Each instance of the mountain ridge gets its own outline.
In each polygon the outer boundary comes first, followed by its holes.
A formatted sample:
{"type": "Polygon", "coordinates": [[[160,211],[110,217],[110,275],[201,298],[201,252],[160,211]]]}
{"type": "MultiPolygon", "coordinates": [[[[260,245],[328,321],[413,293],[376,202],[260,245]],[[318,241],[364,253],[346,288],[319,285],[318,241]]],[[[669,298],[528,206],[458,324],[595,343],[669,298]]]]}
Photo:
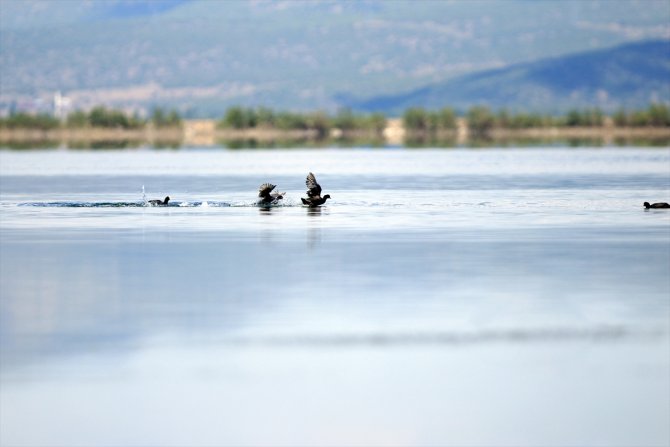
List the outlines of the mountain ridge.
{"type": "Polygon", "coordinates": [[[396,95],[383,95],[357,100],[342,96],[338,97],[349,107],[363,111],[383,111],[387,113],[400,113],[408,107],[422,107],[432,109],[450,106],[461,110],[476,105],[487,105],[495,109],[504,108],[522,111],[526,110],[552,112],[563,112],[570,108],[596,106],[608,111],[619,107],[632,108],[644,107],[653,102],[670,103],[670,40],[648,40],[613,47],[608,49],[588,51],[560,57],[554,57],[468,74],[442,82],[431,84],[396,95]]]}
{"type": "Polygon", "coordinates": [[[404,1],[342,1],[300,2],[290,1],[124,0],[88,1],[2,0],[0,19],[0,113],[5,113],[15,105],[50,104],[56,91],[72,98],[75,107],[87,109],[99,104],[145,111],[157,106],[176,108],[192,117],[220,116],[230,105],[259,106],[292,110],[334,110],[349,102],[342,99],[396,94],[482,70],[592,49],[601,49],[638,40],[670,37],[670,12],[665,1],[646,0],[643,8],[633,0],[612,2],[554,1],[530,2],[521,0],[464,2],[404,1]]]}

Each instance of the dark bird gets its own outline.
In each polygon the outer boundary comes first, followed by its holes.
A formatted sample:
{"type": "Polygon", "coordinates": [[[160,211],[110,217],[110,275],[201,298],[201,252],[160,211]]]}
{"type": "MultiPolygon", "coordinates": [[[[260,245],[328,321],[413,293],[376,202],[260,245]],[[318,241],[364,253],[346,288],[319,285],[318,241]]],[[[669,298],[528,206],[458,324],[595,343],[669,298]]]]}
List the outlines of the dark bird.
{"type": "Polygon", "coordinates": [[[313,173],[310,172],[307,176],[306,179],[307,192],[308,198],[301,198],[303,204],[312,207],[316,207],[321,205],[325,203],[327,199],[332,198],[327,194],[321,197],[322,188],[317,182],[313,173]]]}
{"type": "Polygon", "coordinates": [[[654,209],[661,208],[670,208],[670,204],[663,202],[655,203],[651,204],[648,202],[644,202],[644,205],[645,209],[656,208],[654,209]]]}
{"type": "Polygon", "coordinates": [[[261,185],[260,184],[258,197],[260,197],[259,204],[276,204],[279,200],[283,199],[283,195],[286,193],[280,193],[278,192],[272,193],[272,190],[277,186],[269,183],[265,183],[261,185]]]}
{"type": "Polygon", "coordinates": [[[148,203],[153,206],[167,206],[170,199],[169,195],[168,197],[167,195],[163,201],[157,199],[153,200],[149,200],[148,203]]]}

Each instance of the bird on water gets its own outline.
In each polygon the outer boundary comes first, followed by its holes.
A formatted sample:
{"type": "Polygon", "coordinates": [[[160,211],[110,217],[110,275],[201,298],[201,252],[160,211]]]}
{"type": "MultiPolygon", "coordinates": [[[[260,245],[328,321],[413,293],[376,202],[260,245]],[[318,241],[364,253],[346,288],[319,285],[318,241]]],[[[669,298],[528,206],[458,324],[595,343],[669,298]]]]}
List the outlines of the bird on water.
{"type": "Polygon", "coordinates": [[[148,203],[153,206],[167,206],[170,199],[169,195],[168,197],[167,195],[164,200],[155,199],[153,200],[149,200],[148,203]]]}
{"type": "Polygon", "coordinates": [[[273,194],[272,192],[276,186],[272,184],[268,183],[263,183],[259,188],[258,196],[260,199],[257,203],[265,205],[272,204],[276,204],[279,200],[283,199],[284,193],[274,192],[273,194]]]}
{"type": "Polygon", "coordinates": [[[670,208],[670,204],[663,202],[655,203],[651,204],[648,202],[644,202],[644,205],[645,209],[655,208],[653,209],[666,208],[670,208]]]}
{"type": "Polygon", "coordinates": [[[310,172],[307,176],[306,179],[307,192],[308,198],[301,198],[302,203],[311,207],[316,207],[321,205],[325,203],[327,199],[332,198],[327,194],[321,197],[322,188],[317,182],[314,174],[310,172]]]}

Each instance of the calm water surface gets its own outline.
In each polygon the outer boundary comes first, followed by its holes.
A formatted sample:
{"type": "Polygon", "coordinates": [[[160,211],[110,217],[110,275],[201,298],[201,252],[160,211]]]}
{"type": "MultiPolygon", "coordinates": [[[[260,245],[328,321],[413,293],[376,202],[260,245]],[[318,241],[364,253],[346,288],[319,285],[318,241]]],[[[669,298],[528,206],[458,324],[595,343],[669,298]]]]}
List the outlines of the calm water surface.
{"type": "Polygon", "coordinates": [[[423,150],[256,150],[0,151],[0,446],[150,445],[418,445],[499,446],[669,445],[670,431],[670,210],[643,210],[642,201],[670,201],[670,148],[423,150]],[[299,205],[310,170],[333,200],[313,211],[299,205]],[[284,205],[265,209],[253,205],[257,187],[268,180],[287,193],[284,205]],[[169,207],[146,207],[143,199],[172,197],[169,207]]]}

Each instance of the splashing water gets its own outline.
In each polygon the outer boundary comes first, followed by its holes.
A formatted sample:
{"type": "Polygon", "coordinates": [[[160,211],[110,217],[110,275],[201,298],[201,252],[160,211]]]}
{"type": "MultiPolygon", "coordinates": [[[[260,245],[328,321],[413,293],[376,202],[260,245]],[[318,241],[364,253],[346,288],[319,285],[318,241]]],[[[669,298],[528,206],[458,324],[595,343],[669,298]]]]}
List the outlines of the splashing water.
{"type": "MultiPolygon", "coordinates": [[[[121,208],[126,207],[153,207],[150,203],[145,200],[136,202],[22,202],[15,205],[21,207],[43,207],[74,208],[94,208],[117,207],[121,208]]],[[[232,204],[227,202],[215,201],[196,201],[192,202],[184,201],[173,201],[167,206],[161,206],[160,208],[174,207],[191,208],[195,207],[212,208],[237,206],[248,207],[254,207],[258,205],[254,204],[232,204]]]]}

